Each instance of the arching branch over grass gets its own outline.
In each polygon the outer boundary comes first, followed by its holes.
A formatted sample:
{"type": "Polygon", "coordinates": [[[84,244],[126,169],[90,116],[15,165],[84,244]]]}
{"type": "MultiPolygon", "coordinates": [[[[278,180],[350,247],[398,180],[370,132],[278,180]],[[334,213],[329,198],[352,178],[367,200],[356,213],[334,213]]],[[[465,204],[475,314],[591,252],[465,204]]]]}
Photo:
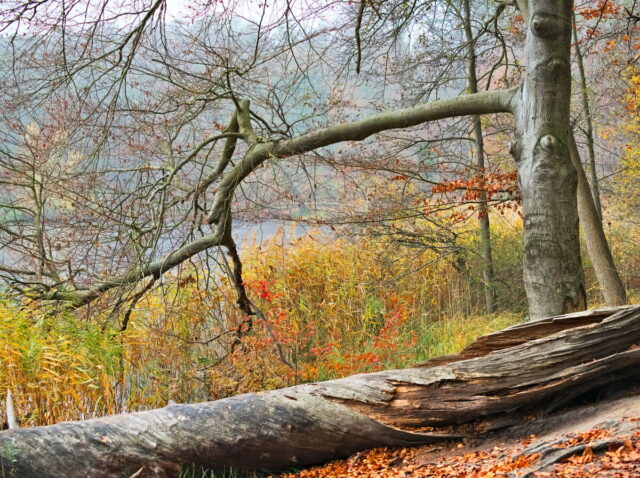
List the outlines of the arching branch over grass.
{"type": "MultiPolygon", "coordinates": [[[[129,284],[134,284],[148,276],[158,276],[174,268],[200,252],[218,246],[228,247],[231,235],[231,204],[235,190],[246,177],[271,158],[282,158],[313,151],[319,148],[347,141],[360,141],[379,132],[410,127],[441,119],[461,116],[511,112],[514,100],[518,96],[519,88],[514,88],[507,90],[489,91],[430,102],[425,104],[396,111],[377,114],[361,120],[335,125],[286,140],[260,142],[251,127],[248,101],[240,102],[237,117],[240,137],[249,144],[249,149],[245,156],[226,173],[218,185],[214,201],[209,214],[209,219],[213,232],[182,246],[163,259],[135,268],[126,274],[103,281],[88,291],[54,291],[42,297],[49,300],[68,300],[75,306],[85,305],[99,297],[106,291],[129,284]]],[[[231,146],[223,152],[223,161],[227,164],[229,160],[231,146]]],[[[230,123],[233,129],[237,128],[235,119],[230,123]]],[[[235,136],[231,139],[235,146],[235,136]]]]}

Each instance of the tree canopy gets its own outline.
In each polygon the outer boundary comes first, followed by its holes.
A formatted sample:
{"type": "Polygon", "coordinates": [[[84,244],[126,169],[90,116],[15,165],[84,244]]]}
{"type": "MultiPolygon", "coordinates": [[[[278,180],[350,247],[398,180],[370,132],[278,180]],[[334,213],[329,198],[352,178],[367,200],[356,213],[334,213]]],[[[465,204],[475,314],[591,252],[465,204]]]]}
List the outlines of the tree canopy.
{"type": "MultiPolygon", "coordinates": [[[[520,187],[489,196],[483,157],[471,168],[480,179],[479,216],[487,221],[487,201],[522,200],[524,219],[524,277],[532,318],[584,308],[587,302],[579,246],[575,192],[579,190],[583,226],[589,228],[587,245],[607,301],[615,306],[627,300],[601,226],[596,180],[591,194],[571,135],[571,43],[575,43],[579,59],[601,39],[577,21],[592,21],[611,38],[624,28],[608,19],[621,15],[622,6],[607,1],[573,7],[573,2],[518,1],[326,2],[311,5],[304,2],[209,2],[181,7],[160,0],[114,4],[104,0],[63,3],[4,1],[1,24],[8,53],[3,56],[3,112],[2,165],[4,178],[2,275],[11,289],[37,299],[64,301],[78,308],[111,291],[118,291],[122,303],[134,302],[168,271],[193,260],[209,268],[229,268],[220,251],[228,253],[242,311],[254,313],[243,284],[233,225],[287,218],[319,224],[389,225],[404,215],[420,214],[432,221],[438,214],[386,200],[385,211],[370,203],[363,208],[336,207],[340,201],[353,203],[362,171],[377,171],[396,180],[414,179],[420,192],[448,190],[441,183],[454,180],[470,163],[460,160],[471,151],[495,150],[494,156],[514,155],[520,187]],[[336,186],[343,177],[354,182],[354,191],[336,186]],[[469,135],[467,117],[474,117],[475,143],[469,135]],[[480,115],[507,113],[484,121],[480,115]]],[[[490,249],[485,249],[487,300],[491,309],[490,249]]],[[[628,5],[626,29],[631,28],[633,5],[628,5]]],[[[591,115],[584,96],[588,138],[591,115]]],[[[494,176],[503,187],[509,175],[494,176]]]]}

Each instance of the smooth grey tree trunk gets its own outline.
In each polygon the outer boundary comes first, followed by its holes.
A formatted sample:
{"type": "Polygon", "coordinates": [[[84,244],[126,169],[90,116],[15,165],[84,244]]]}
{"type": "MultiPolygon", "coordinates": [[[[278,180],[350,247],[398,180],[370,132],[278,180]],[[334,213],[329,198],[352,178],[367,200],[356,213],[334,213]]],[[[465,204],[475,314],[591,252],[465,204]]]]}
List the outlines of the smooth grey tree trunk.
{"type": "Polygon", "coordinates": [[[511,149],[517,163],[524,213],[524,235],[525,251],[523,260],[524,278],[531,319],[586,309],[586,296],[580,250],[576,192],[578,183],[577,172],[571,161],[569,147],[571,80],[570,58],[572,9],[572,0],[534,0],[530,2],[519,2],[525,9],[528,28],[526,44],[527,71],[521,93],[521,100],[517,108],[517,137],[511,149]]]}
{"type": "MultiPolygon", "coordinates": [[[[495,312],[496,295],[494,285],[494,272],[490,231],[490,219],[488,213],[487,191],[481,190],[479,201],[479,217],[483,286],[486,312],[490,314],[495,312]]],[[[467,89],[470,94],[478,93],[478,87],[475,46],[475,40],[472,29],[470,4],[469,0],[464,0],[464,28],[467,45],[467,89]]],[[[475,148],[475,165],[479,174],[485,175],[485,166],[484,143],[481,120],[481,116],[474,116],[472,119],[475,148]]]]}
{"type": "Polygon", "coordinates": [[[620,386],[640,377],[640,348],[633,345],[640,341],[640,307],[585,312],[526,323],[483,337],[459,354],[430,361],[411,368],[351,376],[343,379],[189,405],[176,404],[160,409],[77,422],[67,422],[45,427],[23,428],[0,432],[0,469],[5,477],[40,478],[131,477],[178,476],[181,463],[207,467],[232,466],[247,469],[278,469],[314,464],[349,455],[363,449],[382,446],[405,446],[475,436],[522,421],[522,417],[542,407],[548,411],[567,403],[577,396],[605,385],[620,386]]]}

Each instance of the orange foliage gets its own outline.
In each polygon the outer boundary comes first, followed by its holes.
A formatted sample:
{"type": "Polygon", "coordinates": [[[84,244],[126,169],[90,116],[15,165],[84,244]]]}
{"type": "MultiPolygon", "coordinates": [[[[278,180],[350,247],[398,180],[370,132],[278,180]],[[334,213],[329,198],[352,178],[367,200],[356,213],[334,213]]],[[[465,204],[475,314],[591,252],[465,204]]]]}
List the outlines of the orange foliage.
{"type": "MultiPolygon", "coordinates": [[[[522,476],[535,467],[540,457],[540,453],[526,454],[523,450],[530,445],[535,436],[531,436],[520,443],[500,444],[491,449],[467,450],[463,443],[409,448],[380,448],[359,453],[348,459],[331,462],[324,466],[312,468],[295,474],[285,474],[280,478],[322,478],[326,477],[339,478],[403,478],[414,477],[451,478],[493,478],[509,476],[522,476]]],[[[534,472],[535,478],[554,477],[590,478],[597,476],[613,476],[621,478],[640,476],[640,431],[636,431],[633,435],[620,437],[616,441],[623,445],[613,445],[604,453],[596,454],[589,445],[581,452],[553,466],[550,471],[534,472]]],[[[610,436],[608,430],[594,429],[569,438],[561,446],[571,446],[599,441],[610,436]]]]}
{"type": "Polygon", "coordinates": [[[503,450],[497,447],[489,451],[476,451],[459,454],[459,447],[454,447],[448,456],[437,459],[424,456],[419,448],[410,448],[396,449],[382,448],[365,451],[356,455],[350,459],[332,462],[325,466],[303,471],[297,474],[286,474],[281,478],[322,478],[326,477],[343,478],[365,477],[372,478],[438,477],[449,478],[488,478],[500,476],[504,476],[508,473],[527,468],[539,458],[539,454],[527,455],[522,455],[515,458],[502,456],[503,450]]]}
{"type": "MultiPolygon", "coordinates": [[[[510,209],[517,211],[521,202],[517,181],[517,170],[506,173],[499,173],[479,174],[466,179],[458,179],[441,183],[432,187],[432,193],[443,195],[443,199],[436,201],[437,206],[452,201],[450,193],[458,193],[456,200],[473,203],[480,201],[484,192],[487,202],[496,210],[501,213],[510,209]]],[[[451,214],[455,222],[460,222],[467,218],[467,214],[458,211],[451,214]]],[[[466,208],[473,213],[477,207],[472,204],[466,208]]],[[[480,211],[480,217],[486,216],[487,211],[480,211]]]]}
{"type": "Polygon", "coordinates": [[[610,436],[610,432],[608,430],[600,429],[594,429],[587,432],[580,433],[561,443],[554,446],[559,448],[563,448],[585,443],[606,438],[610,436]]]}
{"type": "MultiPolygon", "coordinates": [[[[471,313],[461,320],[460,290],[467,285],[465,277],[454,270],[450,262],[437,260],[437,252],[427,250],[417,253],[379,242],[328,238],[316,231],[284,247],[273,239],[264,244],[243,244],[244,281],[249,295],[261,311],[250,334],[245,335],[234,353],[209,371],[211,398],[219,398],[233,394],[288,386],[303,382],[339,378],[347,375],[405,366],[427,357],[450,353],[463,347],[479,335],[517,320],[510,316],[474,317],[471,313]]],[[[247,318],[231,307],[224,309],[228,326],[238,324],[247,318]]],[[[231,290],[228,283],[222,288],[231,290]]]]}
{"type": "Polygon", "coordinates": [[[576,12],[586,20],[592,19],[612,17],[620,15],[623,9],[619,4],[611,0],[599,0],[596,6],[579,9],[576,12]]]}
{"type": "Polygon", "coordinates": [[[431,357],[458,351],[478,336],[512,324],[520,318],[517,314],[482,317],[465,312],[466,280],[446,261],[437,261],[434,251],[412,252],[369,241],[328,240],[318,233],[297,239],[285,248],[275,240],[259,245],[244,244],[245,282],[250,296],[263,313],[252,318],[253,328],[235,305],[235,288],[222,273],[209,281],[194,268],[166,277],[162,288],[153,291],[138,302],[125,331],[120,331],[122,317],[112,311],[110,297],[94,306],[94,316],[80,318],[78,313],[0,301],[0,389],[12,391],[16,410],[22,426],[37,425],[163,406],[171,399],[180,403],[201,401],[388,368],[400,367],[431,357]],[[235,341],[241,331],[241,344],[235,341]]]}

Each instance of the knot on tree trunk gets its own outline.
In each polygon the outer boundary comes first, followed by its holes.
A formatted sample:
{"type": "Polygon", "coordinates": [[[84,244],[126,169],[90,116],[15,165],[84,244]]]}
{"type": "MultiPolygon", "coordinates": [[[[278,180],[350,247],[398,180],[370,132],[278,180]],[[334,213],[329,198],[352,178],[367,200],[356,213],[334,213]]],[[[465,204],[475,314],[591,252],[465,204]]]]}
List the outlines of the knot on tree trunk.
{"type": "Polygon", "coordinates": [[[539,142],[542,149],[548,152],[558,152],[559,146],[559,140],[554,136],[550,134],[546,134],[540,138],[539,142]]]}
{"type": "Polygon", "coordinates": [[[541,12],[537,12],[531,20],[530,27],[534,35],[546,39],[552,38],[558,36],[566,29],[565,20],[561,17],[547,13],[541,12]]]}

